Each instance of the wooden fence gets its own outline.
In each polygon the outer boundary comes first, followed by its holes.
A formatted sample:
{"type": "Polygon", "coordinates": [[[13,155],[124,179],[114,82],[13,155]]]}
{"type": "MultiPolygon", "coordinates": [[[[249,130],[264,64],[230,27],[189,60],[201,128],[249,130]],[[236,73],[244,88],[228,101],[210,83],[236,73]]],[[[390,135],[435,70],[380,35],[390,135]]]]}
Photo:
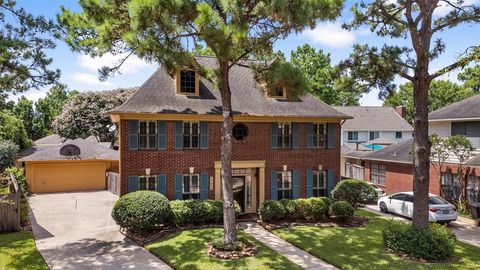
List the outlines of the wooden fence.
{"type": "Polygon", "coordinates": [[[5,232],[12,232],[20,230],[21,198],[21,193],[19,190],[18,184],[16,180],[13,175],[10,175],[11,180],[10,193],[4,196],[0,196],[0,233],[5,232]]]}
{"type": "Polygon", "coordinates": [[[119,195],[120,195],[120,174],[113,172],[107,172],[107,187],[108,191],[114,194],[119,195]]]}

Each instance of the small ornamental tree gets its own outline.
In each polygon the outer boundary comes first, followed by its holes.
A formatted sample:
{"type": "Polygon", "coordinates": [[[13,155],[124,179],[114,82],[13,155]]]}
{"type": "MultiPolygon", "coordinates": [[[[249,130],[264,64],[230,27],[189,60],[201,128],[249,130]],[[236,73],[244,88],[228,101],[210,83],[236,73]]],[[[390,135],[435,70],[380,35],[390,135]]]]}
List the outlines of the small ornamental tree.
{"type": "MultiPolygon", "coordinates": [[[[68,34],[64,38],[73,50],[85,52],[93,56],[98,56],[108,53],[131,55],[136,55],[148,61],[155,61],[171,72],[177,68],[188,67],[213,82],[220,92],[223,118],[221,148],[221,178],[224,207],[224,242],[230,245],[236,241],[236,231],[231,163],[232,157],[232,136],[233,112],[230,87],[229,72],[234,65],[246,65],[244,60],[254,55],[271,54],[275,40],[286,38],[289,34],[299,32],[308,27],[313,28],[319,20],[332,20],[338,16],[343,4],[342,0],[253,1],[251,0],[227,1],[176,1],[158,0],[154,1],[134,0],[80,0],[82,12],[76,13],[62,8],[59,20],[68,34]],[[196,61],[192,51],[196,45],[204,45],[217,61],[218,67],[212,70],[207,69],[196,61]]],[[[297,87],[305,85],[299,82],[300,78],[291,78],[299,72],[285,73],[288,77],[279,79],[277,75],[266,79],[279,83],[285,83],[287,88],[297,94],[304,90],[297,87]]],[[[120,61],[118,66],[101,68],[101,75],[106,76],[117,71],[124,61],[120,61]]],[[[274,65],[280,70],[293,70],[288,68],[282,69],[286,65],[274,65]]]]}
{"type": "Polygon", "coordinates": [[[474,152],[473,154],[474,149],[469,139],[464,136],[460,135],[457,135],[446,138],[445,143],[446,147],[451,154],[457,159],[457,175],[460,186],[460,192],[457,204],[458,209],[463,212],[467,211],[467,203],[466,198],[465,191],[467,180],[467,176],[465,170],[465,163],[474,156],[474,152]]]}
{"type": "Polygon", "coordinates": [[[357,78],[358,82],[365,84],[370,89],[375,87],[380,89],[380,96],[384,97],[395,88],[394,80],[397,75],[413,83],[413,94],[414,156],[413,187],[415,208],[413,209],[412,226],[418,230],[428,229],[428,204],[430,153],[430,143],[428,135],[428,94],[432,81],[449,72],[466,66],[480,59],[480,48],[479,44],[465,45],[465,53],[452,62],[436,70],[431,70],[431,61],[437,58],[445,51],[446,44],[439,38],[434,36],[445,30],[454,28],[462,24],[475,23],[480,21],[480,6],[463,0],[398,0],[394,1],[374,0],[372,1],[361,1],[353,6],[354,18],[350,24],[344,26],[348,29],[357,29],[366,25],[373,32],[390,44],[384,44],[381,48],[369,45],[354,45],[353,52],[348,60],[343,61],[340,65],[345,73],[357,78]],[[392,39],[406,39],[408,46],[390,45],[392,39]],[[443,16],[436,16],[435,12],[441,7],[448,7],[449,13],[443,16]]]}
{"type": "Polygon", "coordinates": [[[347,179],[339,182],[332,191],[332,198],[337,201],[344,201],[348,203],[355,209],[367,202],[372,202],[377,200],[378,195],[373,186],[364,181],[359,180],[355,179],[347,179]]]}
{"type": "MultiPolygon", "coordinates": [[[[436,134],[434,134],[430,136],[431,148],[431,163],[432,167],[436,170],[439,176],[439,179],[441,179],[443,168],[445,164],[449,157],[450,153],[446,142],[448,140],[445,138],[440,137],[436,134]]],[[[439,191],[442,192],[442,190],[439,191]]]]}

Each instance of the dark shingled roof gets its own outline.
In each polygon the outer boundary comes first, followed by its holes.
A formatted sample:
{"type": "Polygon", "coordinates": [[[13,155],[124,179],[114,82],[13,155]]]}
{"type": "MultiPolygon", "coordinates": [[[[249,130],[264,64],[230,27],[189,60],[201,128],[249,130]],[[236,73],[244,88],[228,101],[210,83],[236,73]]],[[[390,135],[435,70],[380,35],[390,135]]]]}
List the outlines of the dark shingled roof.
{"type": "Polygon", "coordinates": [[[394,144],[384,147],[365,156],[364,157],[365,160],[377,160],[394,162],[405,163],[413,163],[413,158],[411,154],[411,150],[413,146],[413,138],[408,138],[410,139],[405,139],[394,144]]]}
{"type": "Polygon", "coordinates": [[[42,150],[36,152],[31,155],[22,158],[18,161],[32,161],[55,160],[68,160],[72,159],[83,160],[118,160],[119,158],[118,151],[105,147],[97,143],[90,142],[83,139],[76,139],[74,140],[69,140],[60,145],[52,146],[42,150]],[[77,146],[80,150],[80,155],[74,158],[61,155],[59,150],[66,145],[73,145],[77,146]]]}
{"type": "Polygon", "coordinates": [[[334,106],[335,109],[345,114],[353,117],[353,119],[346,120],[344,124],[342,124],[342,130],[361,131],[414,131],[411,125],[397,113],[395,109],[391,107],[369,106],[334,106]]]}
{"type": "Polygon", "coordinates": [[[479,155],[475,157],[474,157],[467,162],[466,161],[466,165],[477,167],[480,167],[480,155],[479,155]]]}
{"type": "MultiPolygon", "coordinates": [[[[177,114],[198,114],[221,115],[221,103],[220,92],[215,89],[214,85],[203,77],[200,82],[199,96],[185,96],[176,94],[174,80],[164,69],[160,68],[124,103],[109,113],[154,113],[177,114]]],[[[258,87],[253,71],[249,68],[236,65],[230,69],[230,86],[232,94],[232,104],[235,115],[276,116],[311,117],[323,117],[345,119],[350,117],[338,111],[310,94],[300,97],[298,101],[289,101],[266,98],[258,87]]],[[[215,58],[202,56],[196,58],[199,63],[209,68],[214,68],[218,65],[215,58]]]]}
{"type": "Polygon", "coordinates": [[[459,119],[472,118],[476,118],[480,119],[480,95],[476,95],[474,96],[455,103],[449,105],[432,112],[429,115],[429,120],[438,120],[459,119]]]}

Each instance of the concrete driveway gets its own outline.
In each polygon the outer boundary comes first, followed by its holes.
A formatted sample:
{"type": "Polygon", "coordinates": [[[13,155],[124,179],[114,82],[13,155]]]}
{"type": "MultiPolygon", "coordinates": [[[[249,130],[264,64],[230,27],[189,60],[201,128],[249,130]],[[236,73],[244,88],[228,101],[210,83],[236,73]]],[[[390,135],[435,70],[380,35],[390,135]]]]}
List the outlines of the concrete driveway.
{"type": "MultiPolygon", "coordinates": [[[[458,220],[449,224],[448,223],[448,228],[455,234],[458,240],[472,245],[480,247],[480,227],[478,227],[458,220]]],[[[377,205],[368,205],[362,209],[381,215],[385,216],[390,217],[397,220],[405,220],[406,218],[400,216],[395,214],[386,213],[382,213],[377,205]]]]}
{"type": "Polygon", "coordinates": [[[33,195],[29,200],[31,211],[30,219],[37,247],[51,269],[172,269],[156,257],[121,234],[118,227],[111,217],[111,210],[118,197],[107,191],[96,191],[93,192],[57,193],[33,195]]]}

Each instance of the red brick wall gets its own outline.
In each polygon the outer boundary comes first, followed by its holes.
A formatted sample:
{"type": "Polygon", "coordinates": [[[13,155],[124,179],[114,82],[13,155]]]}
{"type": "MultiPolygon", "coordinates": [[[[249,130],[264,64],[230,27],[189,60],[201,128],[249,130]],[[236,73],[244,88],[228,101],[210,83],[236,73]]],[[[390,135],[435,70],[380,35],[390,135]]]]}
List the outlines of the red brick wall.
{"type": "MultiPolygon", "coordinates": [[[[386,165],[386,174],[385,185],[379,185],[389,194],[405,191],[413,191],[413,164],[412,164],[373,161],[365,160],[365,180],[370,182],[370,163],[377,163],[386,165]]],[[[440,176],[437,170],[431,164],[430,169],[430,173],[429,192],[440,196],[440,176]]],[[[458,166],[454,164],[445,164],[442,169],[442,172],[449,171],[456,174],[458,166]]],[[[468,173],[474,175],[478,174],[477,169],[473,168],[468,170],[468,173]]]]}
{"type": "MultiPolygon", "coordinates": [[[[167,198],[174,199],[174,175],[180,173],[189,173],[189,167],[195,167],[195,173],[208,172],[209,177],[214,176],[214,162],[220,160],[221,131],[221,122],[210,122],[208,126],[209,132],[209,148],[204,150],[174,150],[174,121],[167,121],[167,150],[145,150],[129,151],[128,146],[128,121],[121,120],[121,195],[128,192],[128,175],[145,175],[145,168],[151,168],[151,175],[163,173],[167,174],[167,198]]],[[[339,178],[340,166],[340,128],[337,124],[336,137],[336,147],[332,149],[306,149],[306,123],[300,123],[299,149],[272,149],[270,139],[271,123],[250,123],[245,123],[248,128],[248,137],[243,141],[233,141],[233,160],[266,160],[265,175],[265,199],[270,199],[270,172],[283,170],[283,165],[288,165],[288,170],[296,170],[300,171],[301,186],[300,197],[306,197],[306,170],[317,170],[320,163],[324,170],[335,170],[337,179],[339,178]]],[[[209,187],[209,198],[214,198],[215,187],[209,187]]]]}

